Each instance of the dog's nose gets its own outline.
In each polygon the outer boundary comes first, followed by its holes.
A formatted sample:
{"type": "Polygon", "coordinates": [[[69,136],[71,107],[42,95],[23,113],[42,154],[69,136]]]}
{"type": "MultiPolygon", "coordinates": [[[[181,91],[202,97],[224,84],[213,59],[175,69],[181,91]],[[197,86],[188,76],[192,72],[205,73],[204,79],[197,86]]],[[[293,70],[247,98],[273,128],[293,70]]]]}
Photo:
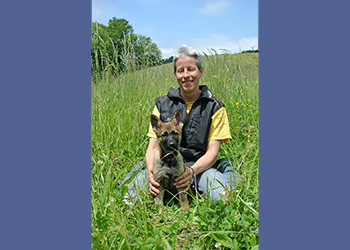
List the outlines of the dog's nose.
{"type": "Polygon", "coordinates": [[[175,148],[176,148],[177,144],[175,141],[170,141],[169,144],[170,147],[175,148]]]}

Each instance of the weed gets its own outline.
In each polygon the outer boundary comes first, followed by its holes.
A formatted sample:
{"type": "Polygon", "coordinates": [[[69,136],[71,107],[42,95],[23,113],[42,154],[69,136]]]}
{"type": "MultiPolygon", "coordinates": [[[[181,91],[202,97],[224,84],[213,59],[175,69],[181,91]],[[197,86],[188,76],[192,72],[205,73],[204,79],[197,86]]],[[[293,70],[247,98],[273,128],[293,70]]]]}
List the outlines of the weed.
{"type": "Polygon", "coordinates": [[[172,64],[168,64],[139,70],[130,70],[116,76],[107,70],[102,74],[92,77],[92,90],[91,151],[92,155],[91,168],[91,197],[92,221],[91,236],[92,249],[250,249],[259,244],[259,174],[258,170],[259,148],[258,64],[258,54],[228,54],[220,55],[212,53],[203,56],[204,73],[200,84],[206,84],[225,105],[229,120],[233,140],[222,145],[218,157],[228,157],[240,172],[241,182],[232,189],[227,190],[224,201],[211,202],[199,196],[192,195],[188,212],[183,212],[175,199],[170,201],[164,208],[162,214],[158,214],[148,190],[141,190],[139,198],[132,207],[124,203],[122,194],[126,191],[126,185],[117,185],[137,162],[143,160],[148,143],[147,133],[149,126],[149,117],[154,107],[154,98],[166,94],[170,87],[177,87],[172,71],[172,64]]]}

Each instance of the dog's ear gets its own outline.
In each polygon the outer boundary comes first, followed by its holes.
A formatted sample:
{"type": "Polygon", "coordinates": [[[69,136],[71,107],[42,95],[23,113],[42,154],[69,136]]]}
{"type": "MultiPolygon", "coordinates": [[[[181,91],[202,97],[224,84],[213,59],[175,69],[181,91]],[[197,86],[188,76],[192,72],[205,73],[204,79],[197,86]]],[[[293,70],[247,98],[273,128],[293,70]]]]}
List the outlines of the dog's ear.
{"type": "Polygon", "coordinates": [[[178,110],[174,113],[172,121],[174,122],[175,126],[179,127],[181,130],[183,126],[182,119],[182,115],[180,110],[178,110]]]}
{"type": "Polygon", "coordinates": [[[153,131],[158,131],[160,128],[162,123],[158,117],[156,115],[152,114],[151,117],[151,123],[153,131]]]}

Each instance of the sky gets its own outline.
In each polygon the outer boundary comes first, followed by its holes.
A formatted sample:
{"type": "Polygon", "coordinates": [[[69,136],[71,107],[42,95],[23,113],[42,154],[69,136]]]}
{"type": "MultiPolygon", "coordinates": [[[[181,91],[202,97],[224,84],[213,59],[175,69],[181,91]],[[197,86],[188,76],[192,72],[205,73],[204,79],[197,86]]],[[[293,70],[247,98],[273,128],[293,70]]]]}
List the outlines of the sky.
{"type": "Polygon", "coordinates": [[[92,22],[96,21],[101,24],[108,25],[108,21],[114,17],[126,19],[133,27],[135,34],[143,35],[149,37],[155,42],[162,53],[162,58],[167,58],[173,55],[176,49],[184,45],[190,46],[195,48],[202,53],[212,53],[212,48],[219,53],[230,52],[228,53],[236,53],[251,49],[258,49],[258,0],[146,0],[129,0],[125,1],[111,0],[92,0],[92,22]]]}

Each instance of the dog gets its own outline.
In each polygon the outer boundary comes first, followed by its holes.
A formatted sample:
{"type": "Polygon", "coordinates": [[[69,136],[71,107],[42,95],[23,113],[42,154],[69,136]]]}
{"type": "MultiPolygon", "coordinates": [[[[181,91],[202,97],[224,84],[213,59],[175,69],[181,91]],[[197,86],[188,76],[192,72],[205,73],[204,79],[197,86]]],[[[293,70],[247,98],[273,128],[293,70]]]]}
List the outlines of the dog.
{"type": "Polygon", "coordinates": [[[182,157],[179,152],[179,150],[181,139],[181,131],[183,126],[181,113],[179,110],[175,112],[171,121],[164,123],[156,116],[152,114],[151,117],[151,123],[153,131],[156,133],[158,143],[158,147],[155,151],[153,165],[153,175],[155,180],[160,184],[159,189],[160,193],[155,198],[155,204],[158,205],[159,203],[163,204],[164,195],[166,190],[174,195],[179,194],[180,206],[185,212],[189,207],[187,196],[187,193],[183,192],[183,189],[177,189],[173,184],[176,178],[181,175],[184,171],[185,166],[182,157]]]}

